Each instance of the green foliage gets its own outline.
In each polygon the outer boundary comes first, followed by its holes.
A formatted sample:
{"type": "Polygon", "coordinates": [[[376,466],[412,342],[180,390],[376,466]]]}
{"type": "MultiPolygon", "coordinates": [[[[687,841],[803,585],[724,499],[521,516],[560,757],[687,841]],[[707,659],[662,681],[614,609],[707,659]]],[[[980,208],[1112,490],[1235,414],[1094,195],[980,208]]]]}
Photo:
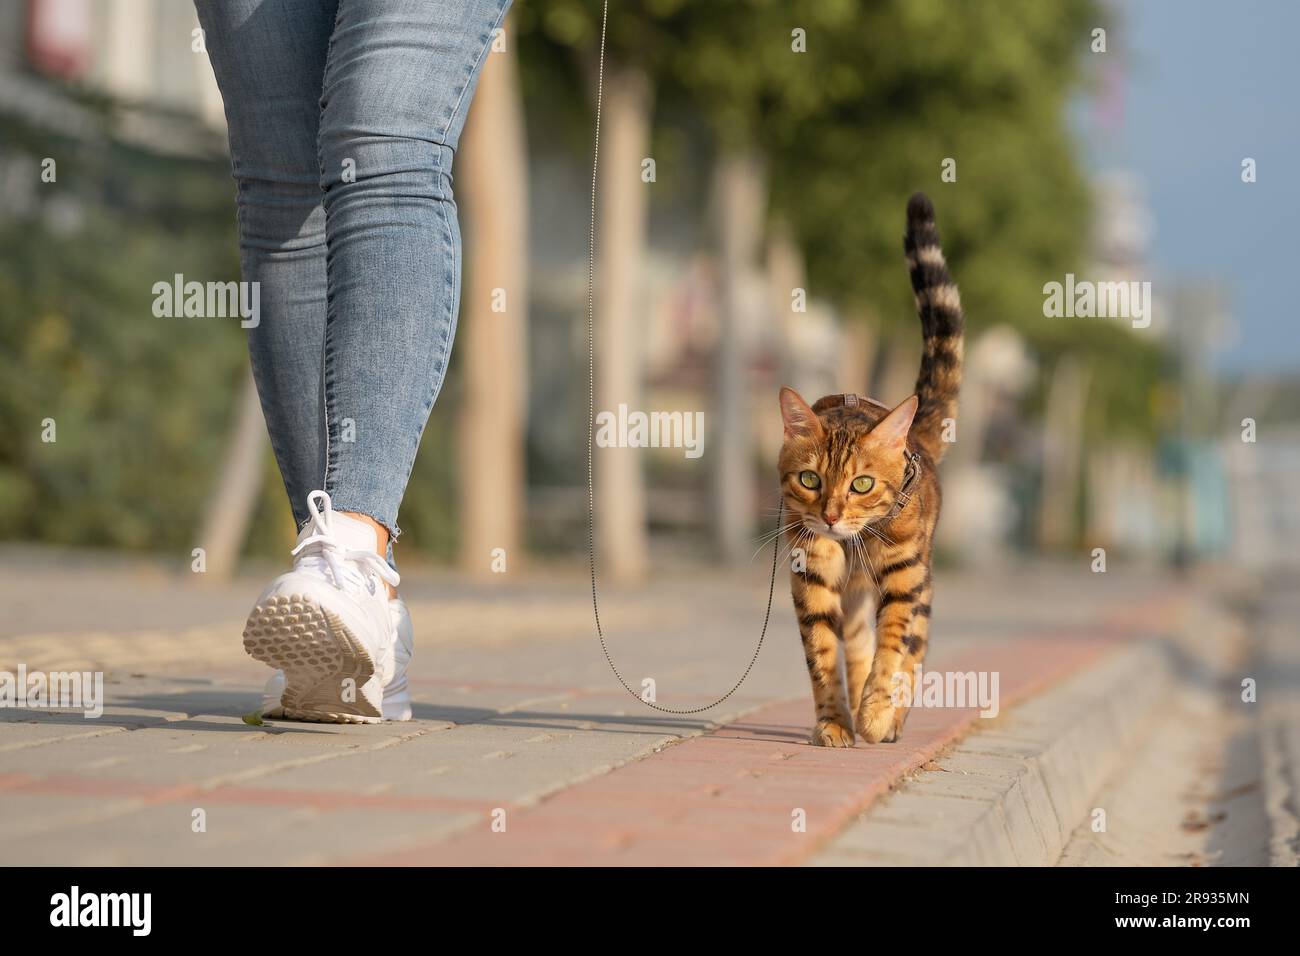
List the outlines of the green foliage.
{"type": "MultiPolygon", "coordinates": [[[[188,544],[202,499],[210,490],[244,363],[242,334],[236,321],[155,318],[151,285],[178,272],[224,279],[234,275],[234,262],[206,236],[121,227],[121,221],[92,210],[82,229],[72,236],[53,235],[35,223],[8,225],[0,235],[7,252],[0,263],[0,377],[6,385],[0,395],[0,519],[8,535],[59,542],[157,549],[188,544]],[[56,442],[42,442],[42,421],[55,421],[56,442]]],[[[227,229],[214,234],[234,244],[227,229]]]]}
{"type": "MultiPolygon", "coordinates": [[[[174,553],[185,567],[217,477],[249,360],[238,319],[155,317],[153,285],[181,273],[188,280],[223,281],[239,279],[233,183],[224,156],[201,160],[176,159],[128,147],[112,137],[112,103],[86,101],[100,129],[83,141],[67,139],[0,115],[0,139],[7,162],[26,158],[35,176],[41,156],[58,156],[58,184],[35,184],[36,207],[22,218],[0,217],[0,504],[0,523],[7,538],[174,553]],[[47,203],[56,200],[74,205],[78,224],[59,229],[47,203]],[[41,441],[45,419],[54,419],[56,442],[41,441]]],[[[452,458],[425,452],[415,470],[402,522],[423,549],[446,556],[454,544],[452,458]]],[[[260,491],[246,552],[281,557],[295,530],[282,483],[268,445],[260,491]]],[[[441,402],[425,436],[426,445],[451,448],[450,419],[441,402]]]]}
{"type": "Polygon", "coordinates": [[[155,318],[152,287],[178,272],[222,280],[238,276],[226,163],[162,159],[116,144],[109,137],[66,140],[13,120],[3,120],[7,161],[58,156],[57,183],[34,184],[35,207],[25,217],[0,220],[0,377],[0,520],[6,536],[71,544],[181,550],[186,557],[203,498],[209,491],[243,365],[242,333],[235,321],[155,318]],[[48,205],[56,200],[73,210],[74,223],[60,228],[48,205]],[[56,441],[42,441],[46,419],[53,419],[56,441]]]}
{"type": "Polygon", "coordinates": [[[807,255],[812,289],[855,311],[869,308],[888,326],[913,323],[910,289],[899,273],[904,206],[910,193],[921,188],[934,198],[948,255],[958,274],[973,327],[1008,321],[1032,338],[1041,328],[1042,283],[1081,263],[1089,233],[1087,192],[1064,121],[1067,99],[1077,86],[1077,62],[1086,49],[1089,3],[1044,5],[1027,0],[997,4],[898,2],[837,6],[809,31],[807,55],[776,55],[785,73],[798,72],[780,107],[756,120],[765,143],[770,142],[774,210],[792,223],[807,255]],[[956,161],[956,182],[941,181],[942,164],[947,157],[956,161]]]}

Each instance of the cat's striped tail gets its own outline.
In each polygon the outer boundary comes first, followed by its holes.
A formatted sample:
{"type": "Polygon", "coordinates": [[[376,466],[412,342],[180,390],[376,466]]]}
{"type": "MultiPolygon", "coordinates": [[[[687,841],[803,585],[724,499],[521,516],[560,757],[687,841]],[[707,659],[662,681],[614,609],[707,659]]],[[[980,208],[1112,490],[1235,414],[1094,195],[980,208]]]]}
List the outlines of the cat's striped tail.
{"type": "Polygon", "coordinates": [[[918,406],[911,429],[911,437],[936,462],[942,458],[955,432],[945,441],[945,419],[955,422],[962,369],[964,319],[958,289],[949,273],[940,245],[933,205],[927,196],[918,192],[909,199],[904,247],[924,339],[924,349],[915,390],[918,397],[918,406]]]}

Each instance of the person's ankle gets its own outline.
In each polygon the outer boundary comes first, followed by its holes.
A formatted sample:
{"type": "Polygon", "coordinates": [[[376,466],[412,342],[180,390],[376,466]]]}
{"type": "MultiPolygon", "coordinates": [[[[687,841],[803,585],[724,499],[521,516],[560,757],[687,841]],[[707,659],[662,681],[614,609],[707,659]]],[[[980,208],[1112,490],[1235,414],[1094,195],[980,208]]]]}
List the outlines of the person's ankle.
{"type": "MultiPolygon", "coordinates": [[[[355,512],[341,512],[339,514],[358,520],[368,525],[374,530],[376,537],[375,552],[381,556],[386,556],[389,540],[389,533],[386,527],[367,515],[355,512]]],[[[385,583],[390,601],[397,596],[397,590],[390,584],[385,583]]]]}
{"type": "MultiPolygon", "coordinates": [[[[389,530],[368,515],[364,515],[359,511],[339,511],[338,514],[346,515],[350,518],[354,518],[362,523],[370,525],[374,532],[374,552],[382,558],[386,558],[389,551],[389,530]]],[[[398,590],[385,581],[384,587],[389,589],[389,601],[398,595],[398,590]]]]}
{"type": "Polygon", "coordinates": [[[371,527],[375,533],[376,539],[375,549],[376,553],[382,556],[386,554],[389,538],[388,530],[381,524],[369,516],[361,513],[341,511],[337,513],[362,522],[371,527]]]}

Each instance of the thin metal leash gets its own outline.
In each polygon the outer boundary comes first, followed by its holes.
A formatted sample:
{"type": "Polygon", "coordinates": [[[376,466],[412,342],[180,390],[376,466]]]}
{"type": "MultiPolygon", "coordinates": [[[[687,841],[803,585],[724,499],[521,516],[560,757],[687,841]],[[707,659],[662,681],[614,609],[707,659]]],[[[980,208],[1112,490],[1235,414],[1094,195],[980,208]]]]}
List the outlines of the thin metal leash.
{"type": "MultiPolygon", "coordinates": [[[[589,409],[587,451],[588,517],[589,563],[594,619],[602,650],[609,667],[625,690],[643,704],[664,714],[690,715],[713,709],[735,693],[750,674],[762,648],[769,622],[774,591],[778,554],[781,534],[776,535],[773,544],[773,557],[767,604],[760,636],[752,657],[741,676],[725,694],[707,705],[690,708],[668,708],[646,700],[630,686],[619,671],[609,651],[600,621],[597,592],[594,533],[594,390],[594,275],[597,172],[598,165],[608,4],[605,0],[602,13],[595,126],[595,139],[592,170],[589,236],[588,297],[589,409]]],[[[782,528],[784,499],[779,504],[776,528],[782,528]]]]}

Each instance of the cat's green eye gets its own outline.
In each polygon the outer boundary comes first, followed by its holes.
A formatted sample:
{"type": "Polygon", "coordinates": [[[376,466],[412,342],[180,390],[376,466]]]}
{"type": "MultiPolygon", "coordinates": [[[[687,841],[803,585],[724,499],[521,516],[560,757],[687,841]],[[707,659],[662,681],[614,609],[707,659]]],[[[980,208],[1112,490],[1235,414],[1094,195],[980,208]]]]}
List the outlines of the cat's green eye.
{"type": "Polygon", "coordinates": [[[819,488],[820,484],[820,478],[815,472],[808,470],[800,472],[799,479],[800,483],[806,488],[812,490],[819,488]]]}
{"type": "Polygon", "coordinates": [[[856,478],[851,482],[851,487],[854,492],[862,494],[869,492],[874,485],[874,478],[864,475],[856,478]]]}

